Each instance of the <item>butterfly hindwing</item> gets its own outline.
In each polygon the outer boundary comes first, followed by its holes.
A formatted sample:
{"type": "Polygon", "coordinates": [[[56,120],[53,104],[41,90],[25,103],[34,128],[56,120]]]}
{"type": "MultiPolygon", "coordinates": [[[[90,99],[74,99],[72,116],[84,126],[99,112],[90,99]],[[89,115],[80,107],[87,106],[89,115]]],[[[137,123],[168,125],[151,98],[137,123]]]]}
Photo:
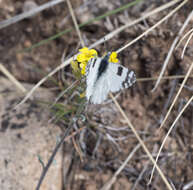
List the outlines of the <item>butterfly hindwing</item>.
{"type": "Polygon", "coordinates": [[[134,82],[135,84],[136,78],[134,72],[129,70],[125,67],[121,66],[120,64],[114,63],[109,63],[109,66],[107,74],[108,74],[107,78],[109,86],[110,91],[112,92],[116,92],[120,90],[125,88],[129,88],[134,82]]]}

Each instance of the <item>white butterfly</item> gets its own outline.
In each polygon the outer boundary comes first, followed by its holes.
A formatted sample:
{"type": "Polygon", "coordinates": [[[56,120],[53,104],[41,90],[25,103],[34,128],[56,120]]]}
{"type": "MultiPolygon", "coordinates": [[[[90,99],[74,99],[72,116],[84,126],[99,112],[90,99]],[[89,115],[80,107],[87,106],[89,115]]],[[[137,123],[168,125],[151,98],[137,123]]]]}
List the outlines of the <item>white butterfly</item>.
{"type": "Polygon", "coordinates": [[[135,83],[136,79],[135,75],[133,71],[130,71],[126,68],[117,63],[112,63],[108,61],[111,53],[108,53],[107,55],[101,58],[102,57],[97,57],[93,58],[88,62],[86,70],[86,83],[87,85],[86,90],[86,94],[87,100],[94,104],[99,104],[106,100],[107,96],[109,92],[116,92],[120,90],[125,88],[129,88],[134,83],[135,83]]]}

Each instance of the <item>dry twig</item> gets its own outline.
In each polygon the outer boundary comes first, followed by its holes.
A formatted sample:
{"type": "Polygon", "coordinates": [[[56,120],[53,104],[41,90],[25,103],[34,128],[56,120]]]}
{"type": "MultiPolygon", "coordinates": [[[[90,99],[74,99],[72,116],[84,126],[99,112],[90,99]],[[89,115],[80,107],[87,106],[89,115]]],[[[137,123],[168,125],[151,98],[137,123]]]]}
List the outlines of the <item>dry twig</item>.
{"type": "Polygon", "coordinates": [[[23,13],[10,18],[6,20],[0,22],[0,29],[4,28],[10,25],[18,22],[24,19],[32,16],[46,9],[54,6],[66,0],[53,0],[49,2],[42,5],[38,7],[23,13]]]}
{"type": "Polygon", "coordinates": [[[132,151],[128,156],[121,166],[119,168],[114,174],[112,178],[107,182],[106,183],[101,189],[102,190],[109,190],[115,182],[117,178],[118,175],[120,174],[127,164],[131,159],[135,153],[140,147],[140,144],[138,144],[132,151]]]}
{"type": "Polygon", "coordinates": [[[72,6],[70,2],[70,0],[66,0],[67,2],[70,13],[73,20],[73,22],[75,26],[76,31],[79,37],[81,45],[83,46],[81,47],[85,46],[84,41],[83,41],[81,33],[79,28],[78,25],[74,12],[72,8],[72,6]]]}
{"type": "Polygon", "coordinates": [[[27,91],[19,81],[3,66],[4,65],[0,63],[0,71],[14,84],[22,93],[26,94],[27,92],[27,91]]]}
{"type": "Polygon", "coordinates": [[[180,94],[182,90],[182,89],[184,86],[193,68],[193,61],[183,81],[181,86],[180,87],[180,88],[177,93],[168,111],[166,115],[159,128],[160,130],[162,128],[170,113],[172,109],[180,94]]]}

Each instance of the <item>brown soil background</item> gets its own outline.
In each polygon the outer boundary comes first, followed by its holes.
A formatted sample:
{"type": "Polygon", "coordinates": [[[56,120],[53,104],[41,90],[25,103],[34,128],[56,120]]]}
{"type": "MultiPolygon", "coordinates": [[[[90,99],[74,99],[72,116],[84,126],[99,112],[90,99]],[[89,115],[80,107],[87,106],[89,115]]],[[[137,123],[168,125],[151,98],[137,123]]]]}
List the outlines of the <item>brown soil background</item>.
{"type": "MultiPolygon", "coordinates": [[[[81,150],[81,155],[77,151],[72,140],[68,140],[58,152],[41,188],[43,190],[73,189],[77,190],[82,189],[90,190],[99,189],[107,182],[138,143],[132,132],[128,129],[127,125],[112,102],[104,105],[88,105],[82,116],[87,120],[78,122],[78,128],[87,127],[73,139],[81,150]],[[117,140],[112,142],[108,135],[117,140]]],[[[2,75],[0,81],[0,157],[0,190],[14,189],[30,190],[35,189],[42,170],[38,155],[46,164],[58,140],[65,130],[67,125],[65,121],[51,122],[54,114],[45,106],[41,106],[32,100],[26,103],[17,111],[11,110],[22,98],[15,87],[2,75]]],[[[61,63],[62,54],[69,57],[76,53],[80,45],[78,36],[75,30],[48,43],[28,51],[24,51],[24,49],[61,31],[72,27],[73,23],[66,2],[63,2],[34,16],[0,30],[0,62],[28,89],[37,82],[61,63]]],[[[157,131],[160,120],[165,114],[180,86],[182,79],[162,80],[157,90],[152,93],[155,81],[143,82],[138,82],[130,89],[124,90],[118,97],[118,101],[154,156],[158,151],[164,136],[184,104],[192,95],[193,80],[189,79],[163,129],[158,135],[157,131]]],[[[186,5],[160,26],[131,46],[121,52],[118,56],[122,65],[134,70],[138,78],[158,76],[169,49],[174,39],[193,7],[193,2],[189,1],[186,5]]],[[[177,189],[182,189],[193,180],[193,130],[193,105],[191,104],[186,110],[176,125],[163,150],[158,163],[170,183],[177,189]]],[[[141,147],[135,154],[118,177],[111,189],[117,190],[122,189],[132,189],[136,181],[139,180],[135,189],[139,190],[150,189],[162,190],[167,189],[158,173],[156,172],[151,185],[147,185],[152,169],[152,164],[141,147]]],[[[167,2],[163,1],[148,0],[126,10],[83,27],[81,31],[86,44],[90,45],[102,37],[130,20],[138,18],[143,14],[167,2]]],[[[170,8],[149,18],[142,22],[121,32],[111,40],[96,48],[101,56],[106,51],[116,50],[139,35],[153,25],[173,9],[170,8]]],[[[107,0],[83,1],[72,0],[71,2],[76,14],[79,24],[129,2],[125,0],[107,0]]],[[[178,49],[174,51],[166,71],[164,75],[179,75],[186,74],[188,68],[193,59],[193,39],[189,44],[183,60],[179,59],[185,43],[182,43],[178,49]]],[[[69,66],[64,71],[62,77],[60,73],[54,76],[59,86],[50,80],[34,95],[39,99],[46,102],[52,102],[59,93],[58,87],[63,84],[60,78],[64,78],[66,84],[70,85],[75,80],[69,66]]],[[[21,13],[27,0],[8,0],[0,1],[0,22],[21,13]]],[[[71,101],[67,101],[66,96],[60,104],[71,105],[71,101]]],[[[40,5],[47,2],[46,0],[35,0],[36,5],[40,5]]],[[[187,28],[186,32],[192,28],[193,17],[187,28]]],[[[68,114],[67,118],[73,118],[73,114],[68,114]]],[[[193,189],[192,185],[189,189],[193,189]]]]}

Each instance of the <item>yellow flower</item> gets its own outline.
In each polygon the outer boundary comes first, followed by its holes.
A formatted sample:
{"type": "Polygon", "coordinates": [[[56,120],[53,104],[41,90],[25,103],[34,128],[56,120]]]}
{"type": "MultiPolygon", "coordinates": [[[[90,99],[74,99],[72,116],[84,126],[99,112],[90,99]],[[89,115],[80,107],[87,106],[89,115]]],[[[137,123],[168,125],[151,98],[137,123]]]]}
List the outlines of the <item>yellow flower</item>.
{"type": "Polygon", "coordinates": [[[118,63],[119,61],[117,58],[117,53],[116,52],[112,52],[109,58],[109,62],[118,63]]]}
{"type": "MultiPolygon", "coordinates": [[[[72,61],[71,64],[72,68],[74,72],[74,73],[78,74],[77,73],[84,75],[86,74],[86,67],[87,65],[89,60],[94,57],[98,55],[97,51],[93,49],[90,49],[90,50],[86,47],[81,48],[83,49],[79,49],[80,54],[77,55],[77,57],[76,61],[72,61]],[[79,67],[80,65],[80,69],[79,67]]],[[[117,63],[120,61],[117,58],[117,54],[116,52],[112,52],[109,57],[109,62],[117,63]]]]}
{"type": "Polygon", "coordinates": [[[79,49],[79,53],[80,52],[89,56],[92,55],[97,55],[97,51],[93,49],[90,49],[90,50],[86,47],[81,48],[83,49],[79,49]]]}
{"type": "Polygon", "coordinates": [[[73,72],[76,77],[76,78],[80,78],[81,76],[81,72],[77,61],[76,60],[74,61],[75,60],[71,61],[71,65],[73,72]]]}
{"type": "Polygon", "coordinates": [[[86,94],[85,92],[84,92],[80,94],[80,98],[84,98],[86,94]]]}
{"type": "Polygon", "coordinates": [[[77,56],[77,60],[78,62],[82,62],[86,60],[86,58],[84,54],[78,54],[77,56]]]}
{"type": "Polygon", "coordinates": [[[86,70],[87,62],[82,62],[81,64],[80,62],[81,74],[84,75],[86,74],[86,70]]]}
{"type": "Polygon", "coordinates": [[[88,53],[89,49],[86,47],[82,47],[84,48],[79,49],[79,52],[84,53],[88,53]]]}
{"type": "Polygon", "coordinates": [[[85,48],[79,49],[80,54],[78,55],[77,56],[77,62],[80,63],[81,73],[83,75],[87,74],[86,73],[86,67],[89,60],[94,57],[98,55],[96,54],[98,54],[96,50],[92,49],[89,50],[87,47],[83,47],[85,48]]]}
{"type": "Polygon", "coordinates": [[[89,50],[87,47],[83,47],[85,48],[79,49],[80,54],[77,56],[77,61],[80,62],[87,62],[92,58],[95,56],[97,56],[97,51],[93,49],[89,50]]]}

